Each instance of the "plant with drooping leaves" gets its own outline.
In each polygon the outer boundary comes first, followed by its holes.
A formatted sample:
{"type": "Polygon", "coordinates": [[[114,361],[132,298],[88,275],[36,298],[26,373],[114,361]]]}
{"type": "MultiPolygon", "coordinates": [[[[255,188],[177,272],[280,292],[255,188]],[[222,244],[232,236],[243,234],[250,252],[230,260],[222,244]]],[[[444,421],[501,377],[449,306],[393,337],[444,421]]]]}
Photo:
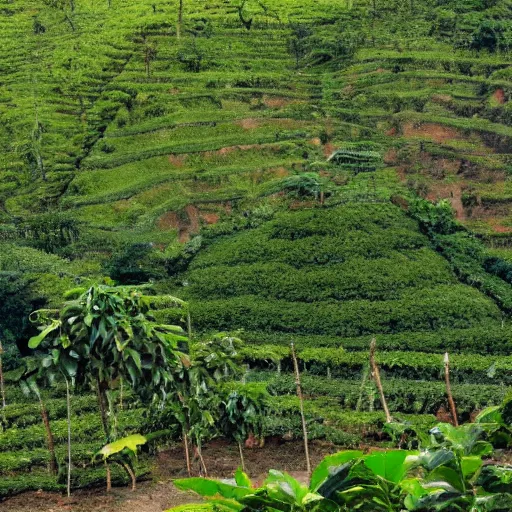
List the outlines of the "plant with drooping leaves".
{"type": "Polygon", "coordinates": [[[115,462],[122,466],[130,478],[132,483],[132,490],[136,490],[136,482],[135,463],[137,459],[137,452],[139,446],[146,444],[147,438],[139,434],[134,434],[129,436],[119,439],[102,447],[93,457],[93,462],[101,456],[106,468],[107,476],[107,491],[111,491],[111,474],[109,465],[109,461],[115,462]]]}
{"type": "Polygon", "coordinates": [[[227,396],[221,401],[219,419],[218,421],[220,430],[225,437],[233,440],[238,444],[242,470],[246,471],[243,453],[243,444],[250,434],[261,437],[263,429],[263,422],[267,412],[267,404],[266,400],[267,396],[256,388],[252,389],[248,385],[236,390],[231,390],[227,396]]]}
{"type": "MultiPolygon", "coordinates": [[[[88,384],[96,389],[103,427],[108,440],[112,440],[115,436],[110,427],[108,416],[114,412],[110,392],[113,382],[120,377],[130,384],[138,395],[149,401],[156,398],[165,399],[188,357],[177,349],[179,343],[187,340],[180,326],[158,324],[152,315],[151,306],[152,298],[145,296],[135,288],[94,285],[88,289],[72,291],[67,297],[77,297],[65,303],[60,310],[38,310],[31,315],[32,322],[39,325],[41,333],[29,341],[29,348],[49,351],[58,350],[60,363],[75,375],[76,383],[81,386],[88,384]]],[[[178,306],[185,306],[184,302],[172,296],[171,301],[178,306]]]]}

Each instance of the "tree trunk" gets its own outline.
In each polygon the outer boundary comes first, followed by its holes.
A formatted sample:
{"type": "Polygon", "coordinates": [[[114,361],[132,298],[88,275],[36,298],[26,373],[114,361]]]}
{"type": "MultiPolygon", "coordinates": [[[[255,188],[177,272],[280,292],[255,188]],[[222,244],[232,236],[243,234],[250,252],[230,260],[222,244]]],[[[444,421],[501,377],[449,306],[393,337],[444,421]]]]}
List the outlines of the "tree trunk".
{"type": "Polygon", "coordinates": [[[179,3],[178,19],[177,28],[177,39],[181,39],[181,33],[183,18],[183,0],[180,0],[179,3]]]}
{"type": "Polygon", "coordinates": [[[2,361],[3,348],[1,340],[0,341],[0,391],[2,403],[2,408],[6,408],[6,397],[5,392],[4,379],[2,361]]]}
{"type": "Polygon", "coordinates": [[[244,459],[242,443],[239,440],[238,444],[240,456],[242,470],[245,472],[246,471],[245,467],[245,463],[244,459]]]}
{"type": "Polygon", "coordinates": [[[190,311],[188,311],[187,314],[187,329],[189,341],[192,339],[192,328],[190,311]]]}
{"type": "Polygon", "coordinates": [[[446,351],[444,358],[445,382],[447,395],[451,413],[452,419],[455,426],[459,425],[458,421],[457,412],[456,408],[451,389],[450,376],[449,354],[446,351]]]}
{"type": "Polygon", "coordinates": [[[391,423],[392,420],[384,393],[380,377],[380,372],[375,360],[376,340],[374,337],[371,342],[370,351],[370,364],[372,372],[372,375],[375,380],[380,396],[381,402],[385,413],[386,419],[386,423],[391,423]]]}
{"type": "Polygon", "coordinates": [[[119,408],[122,412],[123,408],[123,396],[124,386],[123,379],[124,378],[120,377],[120,397],[119,408]]]}
{"type": "Polygon", "coordinates": [[[183,432],[182,437],[183,437],[184,449],[187,467],[187,471],[190,478],[192,476],[191,465],[189,448],[188,437],[187,433],[185,428],[183,428],[183,432]]]}
{"type": "Polygon", "coordinates": [[[122,465],[125,470],[129,476],[131,480],[132,486],[132,491],[135,491],[136,489],[136,476],[134,472],[131,467],[127,463],[123,462],[122,465]]]}
{"type": "Polygon", "coordinates": [[[367,367],[363,370],[363,374],[361,382],[360,391],[356,406],[356,412],[359,412],[361,408],[362,404],[362,400],[365,386],[368,378],[368,374],[369,372],[367,367]]]}
{"type": "Polygon", "coordinates": [[[198,442],[197,449],[197,453],[199,457],[204,477],[208,477],[208,473],[202,453],[201,445],[198,442]]]}
{"type": "Polygon", "coordinates": [[[67,415],[67,443],[68,453],[67,488],[67,496],[70,497],[71,495],[71,409],[70,388],[68,379],[66,378],[66,393],[67,415]]]}
{"type": "Polygon", "coordinates": [[[111,482],[111,472],[110,467],[108,464],[107,460],[105,460],[106,474],[106,491],[109,492],[110,492],[112,487],[111,482]]]}
{"type": "Polygon", "coordinates": [[[107,399],[105,390],[103,385],[98,378],[97,383],[97,394],[102,424],[106,438],[107,442],[110,442],[110,431],[107,413],[107,399]]]}
{"type": "Polygon", "coordinates": [[[47,444],[50,457],[49,464],[51,474],[57,474],[58,467],[55,452],[55,447],[53,435],[51,429],[47,411],[43,401],[39,398],[42,420],[46,431],[47,439],[47,444]]]}
{"type": "Polygon", "coordinates": [[[295,375],[297,395],[299,399],[301,420],[302,424],[304,443],[306,462],[307,471],[308,475],[311,475],[311,465],[309,453],[308,435],[306,423],[304,410],[303,397],[301,387],[300,376],[298,364],[297,359],[295,352],[294,344],[291,342],[291,353],[293,361],[295,375]]]}

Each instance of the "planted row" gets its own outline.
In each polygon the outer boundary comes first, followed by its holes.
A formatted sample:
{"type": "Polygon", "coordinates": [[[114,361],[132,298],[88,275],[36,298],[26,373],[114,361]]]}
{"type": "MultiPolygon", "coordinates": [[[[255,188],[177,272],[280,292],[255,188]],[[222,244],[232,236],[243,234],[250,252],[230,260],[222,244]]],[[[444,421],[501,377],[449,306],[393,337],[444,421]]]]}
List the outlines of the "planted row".
{"type": "MultiPolygon", "coordinates": [[[[472,354],[454,354],[450,359],[451,377],[454,382],[482,384],[499,384],[510,385],[512,381],[512,356],[487,356],[472,354]]],[[[369,356],[368,352],[346,352],[341,349],[311,348],[298,351],[298,356],[302,363],[302,368],[313,374],[325,375],[347,379],[360,379],[364,370],[368,367],[369,356]]],[[[403,352],[377,352],[376,358],[384,378],[399,378],[415,380],[441,380],[443,373],[443,355],[418,352],[403,352]]],[[[244,358],[251,367],[265,369],[276,368],[279,363],[282,369],[291,370],[292,366],[288,348],[283,347],[267,346],[247,347],[243,350],[244,358]]]]}
{"type": "Polygon", "coordinates": [[[252,296],[245,296],[222,300],[192,301],[192,312],[195,327],[201,331],[215,329],[220,331],[241,328],[253,331],[273,331],[291,333],[321,334],[348,337],[370,335],[375,333],[390,334],[410,331],[476,327],[483,322],[498,321],[501,317],[499,310],[491,301],[472,288],[462,285],[446,285],[429,289],[408,291],[398,300],[374,302],[364,300],[335,303],[319,302],[311,304],[264,299],[252,296]]]}
{"type": "MultiPolygon", "coordinates": [[[[409,351],[429,353],[458,353],[490,355],[510,355],[512,351],[512,326],[508,325],[502,326],[493,322],[485,325],[464,329],[443,329],[436,331],[412,332],[378,335],[378,346],[381,351],[409,351]]],[[[342,348],[348,351],[355,351],[368,350],[370,342],[370,336],[346,338],[331,336],[281,333],[257,332],[246,331],[243,335],[244,340],[252,345],[289,346],[292,341],[300,348],[342,348]]]]}
{"type": "Polygon", "coordinates": [[[189,292],[197,299],[227,298],[242,295],[253,295],[290,301],[314,302],[332,299],[337,300],[386,300],[399,298],[406,288],[429,288],[442,284],[447,284],[455,282],[443,258],[426,249],[407,253],[407,256],[398,254],[392,258],[382,258],[368,261],[360,259],[353,259],[345,262],[307,269],[297,269],[284,263],[258,263],[234,266],[218,266],[201,269],[189,273],[189,292]]]}

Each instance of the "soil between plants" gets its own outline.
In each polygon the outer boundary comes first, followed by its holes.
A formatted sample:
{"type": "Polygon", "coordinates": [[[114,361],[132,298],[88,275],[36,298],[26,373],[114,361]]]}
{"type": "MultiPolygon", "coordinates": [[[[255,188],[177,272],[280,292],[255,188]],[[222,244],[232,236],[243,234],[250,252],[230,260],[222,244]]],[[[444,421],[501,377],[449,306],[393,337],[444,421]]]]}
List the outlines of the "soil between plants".
{"type": "MultiPolygon", "coordinates": [[[[133,492],[128,488],[114,488],[111,493],[106,493],[104,488],[92,488],[73,491],[70,499],[58,493],[40,491],[25,493],[0,501],[0,512],[162,512],[174,506],[202,501],[196,495],[180,491],[172,483],[173,479],[187,477],[186,468],[181,447],[177,446],[159,453],[155,458],[155,463],[149,479],[138,483],[137,490],[133,492]]],[[[263,448],[244,449],[246,469],[255,484],[259,485],[264,479],[269,469],[284,470],[302,482],[307,482],[307,477],[303,442],[285,442],[272,439],[267,440],[263,448]]],[[[238,446],[217,439],[202,449],[209,476],[217,478],[231,478],[240,463],[238,446]]],[[[313,467],[320,462],[324,456],[337,451],[335,446],[314,441],[310,446],[311,463],[313,467]]],[[[196,459],[193,464],[193,472],[198,475],[199,463],[196,459]]]]}

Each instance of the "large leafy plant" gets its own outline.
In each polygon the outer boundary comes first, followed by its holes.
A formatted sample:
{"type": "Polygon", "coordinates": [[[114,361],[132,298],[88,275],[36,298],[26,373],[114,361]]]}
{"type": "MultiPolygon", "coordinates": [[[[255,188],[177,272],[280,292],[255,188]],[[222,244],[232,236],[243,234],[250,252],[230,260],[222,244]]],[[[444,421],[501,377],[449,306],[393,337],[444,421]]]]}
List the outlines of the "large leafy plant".
{"type": "Polygon", "coordinates": [[[233,481],[218,481],[199,478],[179,480],[174,483],[181,489],[194,491],[231,510],[240,510],[245,512],[280,511],[286,512],[327,511],[339,511],[396,512],[404,510],[423,512],[448,511],[472,512],[499,511],[504,512],[512,509],[511,483],[512,479],[512,468],[505,466],[484,466],[482,457],[492,452],[492,446],[482,438],[484,430],[477,425],[465,425],[461,427],[441,424],[431,431],[432,446],[421,452],[417,451],[395,450],[374,452],[366,455],[359,451],[345,451],[326,457],[317,467],[312,474],[309,486],[305,486],[288,475],[278,471],[272,471],[261,487],[256,489],[242,471],[238,470],[233,481]]]}
{"type": "MultiPolygon", "coordinates": [[[[60,310],[40,310],[33,313],[30,319],[39,326],[40,334],[29,341],[29,348],[43,350],[46,354],[46,366],[59,365],[80,385],[90,385],[96,389],[104,428],[108,439],[112,440],[108,419],[108,410],[112,409],[109,392],[115,380],[121,378],[130,383],[137,393],[148,400],[155,398],[165,398],[173,389],[173,385],[187,363],[188,357],[178,350],[178,344],[186,339],[181,328],[177,326],[158,324],[151,314],[151,298],[132,288],[95,285],[86,290],[71,291],[68,296],[79,295],[75,299],[67,301],[60,310]]],[[[171,298],[178,305],[183,305],[182,300],[171,298]]]]}

